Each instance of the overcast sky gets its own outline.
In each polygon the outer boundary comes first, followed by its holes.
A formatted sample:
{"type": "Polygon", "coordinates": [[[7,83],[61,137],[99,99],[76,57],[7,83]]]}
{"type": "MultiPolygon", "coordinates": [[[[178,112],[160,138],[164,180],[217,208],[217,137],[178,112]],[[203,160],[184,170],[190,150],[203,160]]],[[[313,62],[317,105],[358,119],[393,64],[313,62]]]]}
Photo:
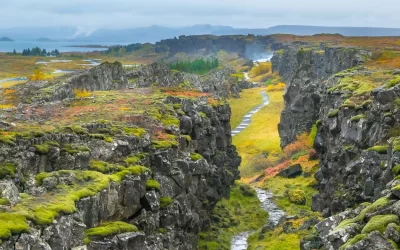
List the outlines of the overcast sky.
{"type": "Polygon", "coordinates": [[[83,30],[88,31],[99,28],[118,28],[141,27],[153,25],[160,25],[173,27],[200,24],[227,25],[236,27],[259,28],[267,28],[274,25],[287,24],[341,26],[400,27],[400,0],[336,0],[332,1],[316,0],[205,0],[198,1],[192,0],[87,0],[0,0],[0,28],[65,26],[78,27],[83,30]]]}

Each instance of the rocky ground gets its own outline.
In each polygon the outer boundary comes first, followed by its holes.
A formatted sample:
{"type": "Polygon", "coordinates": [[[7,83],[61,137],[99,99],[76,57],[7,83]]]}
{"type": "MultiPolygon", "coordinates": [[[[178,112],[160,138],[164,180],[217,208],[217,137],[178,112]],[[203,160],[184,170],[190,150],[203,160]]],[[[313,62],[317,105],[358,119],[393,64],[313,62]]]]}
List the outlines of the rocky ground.
{"type": "MultiPolygon", "coordinates": [[[[239,176],[240,158],[231,142],[230,107],[221,100],[213,99],[209,93],[201,92],[189,82],[179,82],[185,85],[172,88],[152,88],[148,85],[136,88],[137,79],[150,79],[142,76],[151,69],[164,67],[160,65],[154,65],[126,74],[119,63],[106,63],[90,70],[67,76],[54,82],[35,82],[2,91],[2,95],[11,107],[1,110],[0,135],[0,238],[2,242],[0,249],[190,249],[197,249],[197,233],[209,225],[211,211],[220,199],[229,195],[230,187],[239,176]]],[[[177,75],[164,68],[163,75],[159,69],[152,73],[159,81],[153,82],[152,86],[163,85],[171,79],[183,79],[188,76],[177,75]]]]}

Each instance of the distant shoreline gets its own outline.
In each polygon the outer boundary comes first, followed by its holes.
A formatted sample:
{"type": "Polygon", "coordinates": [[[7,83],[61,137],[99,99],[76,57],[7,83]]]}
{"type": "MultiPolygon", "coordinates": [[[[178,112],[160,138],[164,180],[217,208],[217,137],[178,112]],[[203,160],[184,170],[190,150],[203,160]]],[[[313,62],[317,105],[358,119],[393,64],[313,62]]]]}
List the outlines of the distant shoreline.
{"type": "Polygon", "coordinates": [[[70,45],[68,46],[62,46],[64,47],[68,47],[83,48],[109,48],[113,46],[96,45],[70,45]]]}

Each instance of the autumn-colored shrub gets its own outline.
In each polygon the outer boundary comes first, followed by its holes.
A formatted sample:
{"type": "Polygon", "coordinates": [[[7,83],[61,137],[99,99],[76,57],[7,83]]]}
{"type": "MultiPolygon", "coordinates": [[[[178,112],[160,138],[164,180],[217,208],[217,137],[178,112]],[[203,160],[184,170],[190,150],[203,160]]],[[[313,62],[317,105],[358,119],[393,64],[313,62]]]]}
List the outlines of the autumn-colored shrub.
{"type": "Polygon", "coordinates": [[[261,62],[263,63],[259,63],[258,66],[252,68],[249,74],[252,78],[259,76],[263,74],[269,73],[272,72],[272,63],[270,62],[261,62]]]}
{"type": "Polygon", "coordinates": [[[4,95],[12,95],[16,93],[16,90],[10,89],[6,89],[4,93],[4,95]]]}
{"type": "Polygon", "coordinates": [[[298,134],[296,141],[288,145],[283,149],[284,153],[285,158],[289,158],[293,155],[299,152],[307,150],[311,148],[312,146],[311,139],[310,141],[310,137],[307,133],[303,133],[299,135],[298,134]]]}
{"type": "Polygon", "coordinates": [[[44,80],[46,79],[46,75],[45,74],[41,69],[35,69],[33,73],[34,74],[29,77],[29,79],[32,81],[37,81],[44,80]]]}
{"type": "Polygon", "coordinates": [[[273,84],[268,85],[267,87],[267,91],[280,91],[284,90],[286,85],[284,84],[286,83],[280,82],[279,83],[275,85],[273,84]]]}
{"type": "Polygon", "coordinates": [[[90,96],[91,95],[90,92],[85,89],[74,89],[75,97],[78,98],[86,98],[90,96]]]}

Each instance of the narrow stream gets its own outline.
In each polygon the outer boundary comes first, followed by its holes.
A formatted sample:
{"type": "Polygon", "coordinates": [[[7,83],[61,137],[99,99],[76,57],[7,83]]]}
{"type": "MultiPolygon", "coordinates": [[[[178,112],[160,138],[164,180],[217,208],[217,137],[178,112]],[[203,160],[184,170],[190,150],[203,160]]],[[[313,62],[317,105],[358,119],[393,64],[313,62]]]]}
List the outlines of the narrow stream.
{"type": "MultiPolygon", "coordinates": [[[[257,195],[257,196],[261,203],[260,205],[262,209],[268,212],[269,216],[268,221],[270,221],[275,225],[273,226],[277,226],[282,217],[285,215],[284,211],[280,210],[274,202],[273,199],[273,195],[271,192],[257,188],[255,188],[257,195]]],[[[238,233],[240,234],[234,236],[231,241],[231,250],[247,250],[248,246],[248,244],[247,240],[250,235],[254,233],[255,232],[249,231],[251,232],[246,232],[238,233]]]]}
{"type": "MultiPolygon", "coordinates": [[[[267,222],[272,222],[274,226],[277,226],[282,217],[285,215],[284,211],[280,210],[274,202],[273,199],[273,195],[271,192],[257,188],[255,188],[257,195],[257,197],[260,201],[260,205],[262,209],[269,213],[269,217],[267,222]]],[[[269,104],[269,98],[266,92],[262,90],[261,94],[263,98],[262,103],[253,109],[248,113],[244,117],[240,125],[232,131],[232,136],[237,135],[250,125],[251,121],[251,117],[256,113],[263,107],[269,104]]],[[[231,241],[231,250],[247,250],[248,246],[248,242],[247,241],[250,235],[255,233],[251,231],[249,232],[242,232],[234,236],[231,241]]],[[[249,80],[249,74],[247,71],[244,75],[246,80],[249,80]]],[[[269,58],[261,61],[268,61],[271,59],[269,58]]]]}

